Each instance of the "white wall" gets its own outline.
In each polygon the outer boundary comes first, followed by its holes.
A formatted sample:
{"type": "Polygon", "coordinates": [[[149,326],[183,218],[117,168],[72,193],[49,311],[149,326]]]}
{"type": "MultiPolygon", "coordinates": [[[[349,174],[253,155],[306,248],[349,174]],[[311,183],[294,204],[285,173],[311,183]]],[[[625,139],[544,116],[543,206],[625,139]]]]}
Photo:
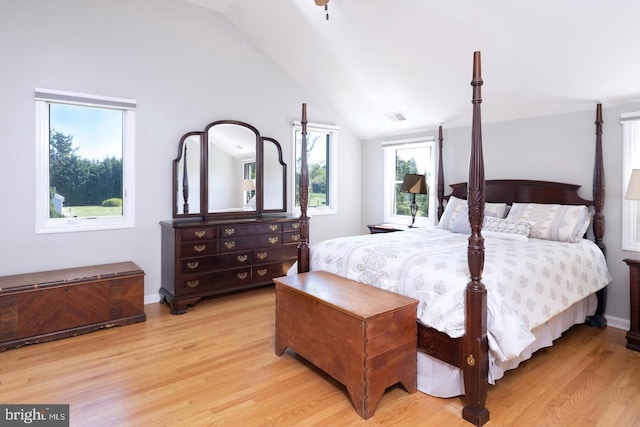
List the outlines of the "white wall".
{"type": "MultiPolygon", "coordinates": [[[[262,134],[280,140],[291,172],[291,123],[300,119],[301,103],[307,101],[310,121],[340,125],[340,118],[317,102],[247,41],[226,18],[214,12],[183,2],[172,0],[22,0],[3,3],[0,15],[0,55],[2,59],[0,115],[2,154],[0,161],[3,203],[0,219],[3,228],[0,244],[0,275],[130,260],[136,262],[145,272],[145,294],[148,300],[156,297],[160,284],[160,221],[170,219],[172,210],[171,180],[172,164],[180,137],[188,131],[201,130],[211,121],[223,119],[236,119],[255,125],[262,134]],[[40,235],[35,235],[35,113],[33,96],[35,87],[135,99],[138,105],[136,123],[136,227],[132,229],[40,235]]],[[[339,235],[358,233],[360,223],[360,143],[346,128],[340,134],[339,156],[341,180],[338,215],[312,218],[312,242],[339,235]]]]}
{"type": "MultiPolygon", "coordinates": [[[[583,198],[592,199],[592,189],[595,142],[595,102],[592,109],[575,113],[483,124],[483,149],[486,179],[532,179],[565,182],[583,185],[579,193],[583,198]]],[[[607,247],[608,265],[614,281],[609,285],[606,314],[610,324],[627,329],[629,324],[629,274],[627,266],[622,260],[632,254],[621,250],[622,160],[622,139],[620,121],[620,113],[640,110],[640,102],[603,108],[603,148],[605,168],[606,191],[604,212],[606,228],[604,242],[607,247]]],[[[471,135],[471,127],[448,129],[445,123],[443,133],[445,195],[448,191],[448,184],[467,181],[471,135]]],[[[379,139],[363,142],[363,175],[362,184],[373,181],[382,186],[382,176],[378,173],[383,157],[379,139]]],[[[382,193],[368,192],[363,199],[362,225],[383,221],[382,193]]],[[[436,130],[422,131],[422,135],[436,136],[436,130]]]]}

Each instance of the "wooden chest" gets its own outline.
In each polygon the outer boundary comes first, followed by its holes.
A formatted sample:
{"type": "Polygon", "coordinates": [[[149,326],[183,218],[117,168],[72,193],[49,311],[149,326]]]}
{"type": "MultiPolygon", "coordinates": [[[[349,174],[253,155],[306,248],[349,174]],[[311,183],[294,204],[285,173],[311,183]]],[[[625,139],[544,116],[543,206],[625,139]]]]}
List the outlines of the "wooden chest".
{"type": "Polygon", "coordinates": [[[65,269],[0,277],[0,350],[32,343],[43,342],[72,336],[102,328],[118,325],[126,325],[146,320],[144,309],[144,273],[133,261],[84,267],[65,269]]]}
{"type": "Polygon", "coordinates": [[[298,218],[276,217],[244,220],[184,221],[161,222],[162,230],[162,274],[160,294],[169,305],[173,314],[181,314],[186,312],[187,307],[198,302],[201,298],[271,284],[274,277],[283,276],[295,261],[297,256],[297,245],[300,239],[298,218]]]}
{"type": "Polygon", "coordinates": [[[396,294],[321,271],[317,271],[273,279],[276,284],[276,334],[275,353],[280,356],[288,347],[343,384],[347,389],[357,412],[362,418],[367,419],[373,415],[386,389],[399,382],[409,393],[416,392],[417,372],[417,331],[416,316],[417,300],[396,294]]]}

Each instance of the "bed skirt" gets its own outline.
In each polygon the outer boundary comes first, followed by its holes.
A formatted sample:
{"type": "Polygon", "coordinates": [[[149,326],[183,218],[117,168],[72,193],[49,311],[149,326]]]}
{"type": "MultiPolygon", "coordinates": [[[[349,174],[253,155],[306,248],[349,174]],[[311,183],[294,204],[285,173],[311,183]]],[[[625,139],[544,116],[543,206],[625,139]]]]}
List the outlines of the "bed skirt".
{"type": "MultiPolygon", "coordinates": [[[[542,348],[552,346],[554,340],[560,337],[562,333],[575,324],[581,324],[585,322],[586,317],[595,314],[597,303],[597,296],[593,294],[588,297],[574,304],[566,310],[553,317],[547,322],[537,327],[532,332],[537,339],[517,357],[507,361],[496,360],[490,351],[489,356],[489,383],[494,385],[496,380],[501,379],[506,371],[515,368],[522,362],[530,358],[534,352],[542,348]]],[[[417,362],[418,369],[417,386],[418,390],[436,397],[453,397],[463,395],[464,391],[463,375],[460,369],[418,351],[417,362]]]]}

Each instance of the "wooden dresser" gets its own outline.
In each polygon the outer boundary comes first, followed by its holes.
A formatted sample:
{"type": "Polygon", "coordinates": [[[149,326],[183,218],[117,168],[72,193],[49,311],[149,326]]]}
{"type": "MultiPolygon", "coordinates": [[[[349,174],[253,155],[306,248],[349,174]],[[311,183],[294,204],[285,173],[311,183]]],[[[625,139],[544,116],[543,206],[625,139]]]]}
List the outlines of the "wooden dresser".
{"type": "Polygon", "coordinates": [[[198,302],[201,298],[271,284],[273,278],[284,275],[297,259],[297,245],[300,239],[298,218],[288,217],[264,217],[260,218],[239,220],[204,220],[190,221],[178,220],[161,222],[162,232],[162,278],[160,293],[164,301],[168,303],[173,314],[181,314],[186,312],[187,307],[198,302]]]}

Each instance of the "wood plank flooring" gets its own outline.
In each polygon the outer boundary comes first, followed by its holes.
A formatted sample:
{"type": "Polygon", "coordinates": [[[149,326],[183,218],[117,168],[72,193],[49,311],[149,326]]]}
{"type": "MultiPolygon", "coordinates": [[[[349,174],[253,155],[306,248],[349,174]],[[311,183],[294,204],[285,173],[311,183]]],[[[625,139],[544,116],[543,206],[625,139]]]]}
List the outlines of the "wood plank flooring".
{"type": "MultiPolygon", "coordinates": [[[[167,305],[153,304],[145,306],[148,321],[123,327],[116,327],[58,341],[29,345],[0,353],[0,403],[70,403],[71,426],[448,426],[471,426],[460,418],[462,398],[440,399],[422,393],[408,394],[398,385],[387,390],[373,418],[365,422],[356,413],[343,386],[288,350],[281,358],[274,355],[275,297],[273,286],[220,298],[202,301],[183,315],[170,315],[167,305]]],[[[553,348],[541,350],[531,359],[490,387],[487,404],[491,418],[487,426],[640,426],[640,353],[625,349],[624,331],[608,328],[601,330],[579,325],[567,332],[553,348]]]]}

